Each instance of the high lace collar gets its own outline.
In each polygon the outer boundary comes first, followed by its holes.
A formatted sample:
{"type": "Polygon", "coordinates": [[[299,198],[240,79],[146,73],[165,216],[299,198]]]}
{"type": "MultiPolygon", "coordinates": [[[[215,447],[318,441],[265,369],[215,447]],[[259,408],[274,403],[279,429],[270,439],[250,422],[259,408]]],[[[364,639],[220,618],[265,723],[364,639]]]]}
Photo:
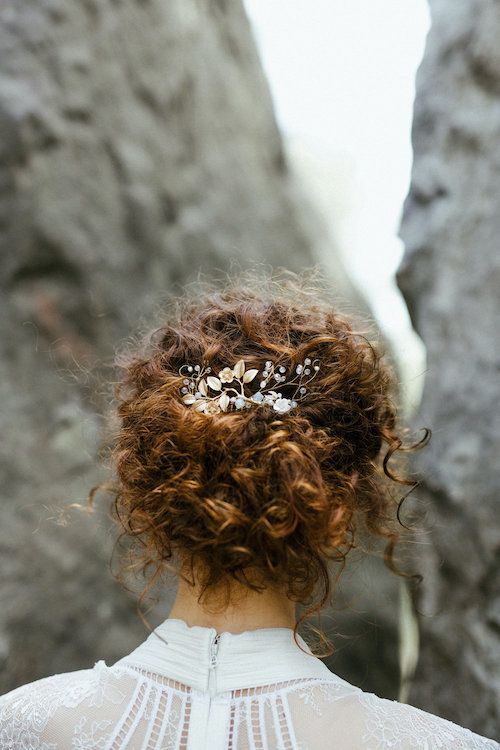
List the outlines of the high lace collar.
{"type": "Polygon", "coordinates": [[[312,677],[333,677],[327,667],[313,655],[304,640],[298,635],[297,640],[304,651],[295,643],[292,628],[263,628],[236,634],[225,632],[218,634],[214,628],[187,625],[182,619],[167,619],[136,649],[129,655],[120,660],[117,664],[136,667],[177,680],[197,690],[216,693],[312,677]]]}

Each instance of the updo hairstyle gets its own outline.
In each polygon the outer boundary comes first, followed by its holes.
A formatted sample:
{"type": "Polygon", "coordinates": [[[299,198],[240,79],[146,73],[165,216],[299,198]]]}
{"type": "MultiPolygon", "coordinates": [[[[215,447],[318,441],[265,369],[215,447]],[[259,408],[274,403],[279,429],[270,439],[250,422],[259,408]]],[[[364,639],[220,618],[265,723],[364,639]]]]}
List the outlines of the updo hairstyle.
{"type": "MultiPolygon", "coordinates": [[[[153,578],[166,568],[175,570],[200,586],[199,602],[235,581],[257,592],[267,586],[277,587],[306,607],[293,632],[311,612],[320,612],[332,593],[330,561],[343,563],[348,552],[357,545],[360,531],[386,538],[385,561],[392,568],[392,552],[398,537],[400,494],[391,488],[416,483],[396,476],[387,463],[401,445],[391,393],[395,382],[377,346],[352,328],[350,321],[325,299],[317,283],[265,280],[227,285],[224,290],[187,295],[170,306],[160,328],[152,332],[141,349],[120,356],[121,379],[117,392],[120,426],[114,453],[116,480],[113,486],[115,515],[138,568],[155,570],[153,578]],[[291,372],[308,357],[321,363],[308,394],[284,415],[265,405],[207,415],[182,402],[182,365],[207,364],[215,374],[243,359],[249,367],[263,369],[268,359],[291,372]]],[[[283,384],[283,398],[292,396],[283,384]]]]}

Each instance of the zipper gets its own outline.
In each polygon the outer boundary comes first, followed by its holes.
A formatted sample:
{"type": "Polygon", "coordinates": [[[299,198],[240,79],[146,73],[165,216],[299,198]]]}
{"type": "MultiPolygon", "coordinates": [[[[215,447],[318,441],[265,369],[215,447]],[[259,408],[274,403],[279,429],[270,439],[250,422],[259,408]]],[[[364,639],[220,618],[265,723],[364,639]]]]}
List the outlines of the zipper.
{"type": "Polygon", "coordinates": [[[210,696],[215,696],[216,692],[216,671],[219,642],[221,637],[219,634],[215,634],[210,643],[209,662],[208,682],[207,687],[210,696]]]}
{"type": "Polygon", "coordinates": [[[210,662],[210,669],[213,670],[215,669],[217,662],[217,657],[219,645],[220,638],[220,634],[216,634],[211,643],[210,662]]]}

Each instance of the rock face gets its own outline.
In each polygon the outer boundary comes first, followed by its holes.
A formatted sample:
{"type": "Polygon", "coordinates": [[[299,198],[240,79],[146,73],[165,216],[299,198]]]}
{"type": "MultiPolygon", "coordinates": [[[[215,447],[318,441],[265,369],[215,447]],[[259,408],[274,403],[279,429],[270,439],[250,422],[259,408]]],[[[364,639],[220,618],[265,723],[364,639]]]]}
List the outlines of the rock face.
{"type": "Polygon", "coordinates": [[[301,207],[287,169],[267,87],[240,0],[83,0],[74,4],[63,0],[2,0],[0,11],[0,310],[2,425],[2,530],[0,542],[0,693],[40,676],[90,665],[101,655],[112,661],[144,639],[145,631],[135,612],[135,601],[119,590],[106,568],[110,550],[106,524],[74,513],[68,529],[45,520],[70,502],[84,502],[88,491],[100,478],[96,448],[102,438],[104,398],[102,368],[111,362],[116,344],[142,323],[147,324],[163,293],[202,270],[227,270],[231,259],[251,258],[294,268],[313,263],[314,240],[302,219],[301,207]]]}
{"type": "MultiPolygon", "coordinates": [[[[158,322],[154,314],[164,292],[179,289],[199,271],[227,270],[232,258],[244,265],[247,258],[296,269],[321,259],[325,243],[287,168],[266,83],[240,0],[22,0],[1,0],[0,15],[0,377],[2,436],[2,511],[0,551],[0,693],[42,676],[87,667],[103,657],[109,664],[134,647],[146,634],[135,610],[135,599],[119,590],[106,566],[112,545],[104,512],[97,520],[74,512],[66,529],[47,521],[69,503],[85,503],[89,489],[104,477],[96,450],[106,429],[107,387],[115,346],[133,330],[158,322]]],[[[380,650],[366,637],[371,658],[344,658],[345,675],[356,681],[380,650]]],[[[384,662],[370,670],[371,689],[394,680],[384,662]]],[[[166,615],[168,600],[148,618],[153,626],[166,615]]],[[[393,645],[395,624],[391,613],[390,622],[379,622],[393,645]]],[[[340,282],[340,271],[336,280],[345,296],[352,299],[352,290],[340,282]]],[[[396,648],[388,659],[394,670],[396,648]]]]}
{"type": "Polygon", "coordinates": [[[414,160],[411,188],[405,204],[401,233],[407,250],[397,278],[406,298],[415,328],[427,347],[428,359],[426,381],[418,422],[434,429],[432,442],[416,462],[424,477],[421,493],[425,505],[427,534],[420,561],[425,578],[420,606],[423,612],[421,657],[410,702],[494,737],[500,732],[500,572],[499,487],[498,458],[500,451],[500,334],[500,209],[500,149],[500,6],[492,0],[458,3],[453,0],[431,0],[432,24],[418,78],[413,130],[414,160]]]}

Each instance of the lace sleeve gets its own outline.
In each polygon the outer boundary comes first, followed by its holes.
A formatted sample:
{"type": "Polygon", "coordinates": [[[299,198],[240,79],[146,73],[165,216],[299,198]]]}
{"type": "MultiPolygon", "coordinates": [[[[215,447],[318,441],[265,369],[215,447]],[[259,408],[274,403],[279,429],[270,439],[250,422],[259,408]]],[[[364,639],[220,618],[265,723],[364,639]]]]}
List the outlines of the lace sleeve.
{"type": "Polygon", "coordinates": [[[388,747],[396,749],[407,750],[418,748],[424,748],[440,750],[498,750],[500,745],[493,740],[485,738],[451,722],[411,706],[379,698],[370,694],[361,694],[360,701],[365,711],[366,732],[364,739],[369,747],[377,750],[388,747]]]}
{"type": "Polygon", "coordinates": [[[324,750],[331,747],[347,750],[500,750],[500,745],[493,740],[485,738],[453,723],[408,705],[384,699],[359,691],[340,694],[337,686],[324,684],[305,691],[297,691],[289,697],[290,709],[294,717],[295,733],[301,750],[324,750]]]}
{"type": "Polygon", "coordinates": [[[119,682],[104,663],[100,662],[91,670],[85,670],[53,676],[28,684],[0,697],[0,750],[67,750],[75,746],[82,750],[96,750],[103,748],[111,730],[117,721],[111,708],[116,707],[116,714],[121,714],[127,691],[122,676],[119,682]],[[107,708],[106,715],[99,711],[105,700],[107,708]],[[75,725],[75,708],[77,720],[75,725]]]}

